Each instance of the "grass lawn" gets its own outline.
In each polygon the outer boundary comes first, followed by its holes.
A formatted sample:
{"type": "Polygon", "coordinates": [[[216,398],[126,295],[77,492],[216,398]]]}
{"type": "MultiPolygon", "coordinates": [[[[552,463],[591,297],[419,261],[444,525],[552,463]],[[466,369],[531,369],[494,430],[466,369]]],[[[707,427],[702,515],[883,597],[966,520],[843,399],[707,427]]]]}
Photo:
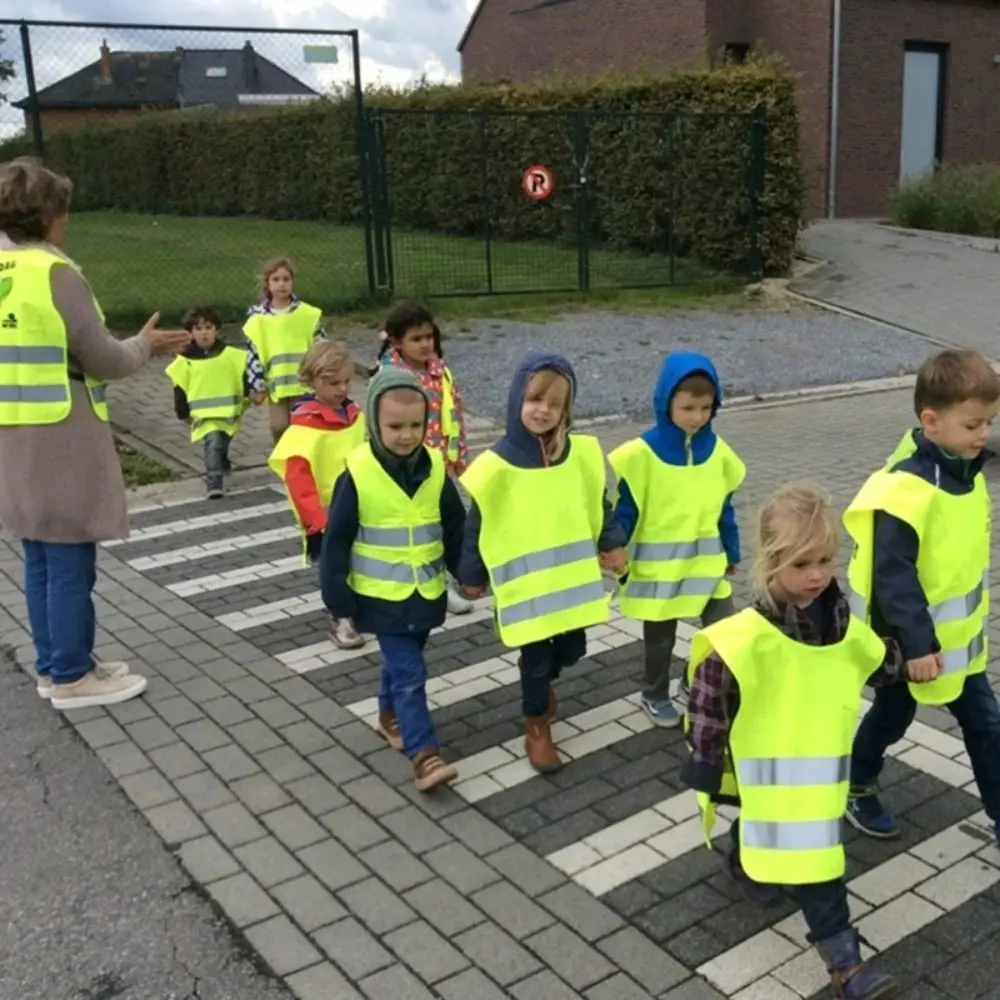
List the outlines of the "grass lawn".
{"type": "MultiPolygon", "coordinates": [[[[319,222],[287,222],[245,218],[167,217],[111,212],[83,212],[72,214],[67,250],[85,271],[108,317],[109,325],[126,328],[138,325],[158,309],[168,323],[176,320],[187,307],[201,303],[215,304],[229,321],[239,320],[258,295],[257,272],[266,257],[289,254],[297,265],[297,292],[329,313],[342,313],[369,306],[363,231],[319,222]]],[[[491,270],[494,293],[550,292],[562,299],[579,298],[576,249],[538,244],[494,244],[488,269],[484,241],[398,231],[392,238],[396,296],[425,296],[488,291],[491,270]]],[[[710,291],[731,290],[734,283],[676,260],[672,274],[669,257],[594,250],[591,254],[591,285],[599,293],[621,286],[704,283],[710,291]]],[[[471,316],[493,311],[474,299],[471,316]]]]}
{"type": "Polygon", "coordinates": [[[175,473],[150,457],[134,450],[117,439],[115,442],[124,481],[127,488],[132,488],[170,481],[177,478],[175,473]]]}

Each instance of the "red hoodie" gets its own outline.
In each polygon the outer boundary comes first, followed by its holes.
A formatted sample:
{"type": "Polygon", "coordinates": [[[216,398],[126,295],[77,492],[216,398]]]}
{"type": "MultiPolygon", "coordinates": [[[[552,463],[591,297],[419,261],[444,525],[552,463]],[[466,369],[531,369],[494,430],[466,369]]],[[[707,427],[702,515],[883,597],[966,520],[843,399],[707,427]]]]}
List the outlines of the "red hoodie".
{"type": "MultiPolygon", "coordinates": [[[[291,457],[287,460],[284,479],[289,496],[297,511],[307,534],[321,533],[325,529],[327,521],[327,509],[323,506],[310,464],[304,457],[291,457]]],[[[290,424],[334,432],[351,427],[363,415],[360,409],[352,400],[345,400],[343,406],[337,410],[315,399],[308,399],[298,405],[291,414],[290,424]]]]}

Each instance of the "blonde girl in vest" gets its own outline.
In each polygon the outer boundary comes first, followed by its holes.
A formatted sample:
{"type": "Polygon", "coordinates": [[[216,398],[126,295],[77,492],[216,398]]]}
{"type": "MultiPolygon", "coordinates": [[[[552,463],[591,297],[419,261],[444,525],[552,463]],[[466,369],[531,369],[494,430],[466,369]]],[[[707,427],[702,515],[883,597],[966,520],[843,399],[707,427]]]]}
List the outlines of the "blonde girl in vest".
{"type": "MultiPolygon", "coordinates": [[[[441,452],[449,475],[459,477],[464,471],[469,461],[462,398],[452,372],[443,359],[440,332],[430,312],[423,307],[411,302],[404,302],[392,310],[384,325],[377,362],[378,366],[390,366],[412,372],[419,380],[429,400],[430,407],[425,445],[441,452]]],[[[458,615],[469,614],[473,609],[472,604],[453,589],[448,590],[448,612],[458,615]]]]}
{"type": "Polygon", "coordinates": [[[288,258],[278,257],[265,262],[261,276],[261,297],[258,303],[250,307],[243,329],[249,344],[248,368],[255,393],[265,393],[269,403],[269,419],[273,439],[276,444],[289,424],[290,414],[295,404],[308,391],[298,378],[298,369],[311,344],[323,335],[321,310],[297,298],[294,292],[294,269],[288,258]]]}
{"type": "MultiPolygon", "coordinates": [[[[361,410],[348,396],[354,373],[353,361],[344,346],[322,339],[311,347],[301,365],[300,376],[302,383],[311,389],[311,394],[301,400],[291,413],[290,424],[268,459],[269,466],[284,482],[292,510],[303,536],[304,549],[309,563],[318,564],[334,483],[346,466],[348,454],[366,440],[361,410]]],[[[330,639],[341,649],[359,648],[365,644],[349,617],[331,619],[330,639]]]]}
{"type": "Polygon", "coordinates": [[[557,770],[562,764],[550,732],[557,706],[551,683],[586,654],[586,628],[608,620],[609,600],[602,578],[602,567],[620,576],[626,568],[624,537],[606,497],[606,462],[596,437],[570,434],[576,378],[570,363],[558,354],[531,352],[519,363],[510,389],[506,434],[475,460],[460,481],[472,497],[459,578],[468,597],[483,597],[488,583],[493,588],[500,641],[519,650],[526,754],[532,766],[541,773],[557,770]]]}
{"type": "Polygon", "coordinates": [[[810,486],[792,485],[780,489],[761,511],[758,524],[752,606],[698,633],[692,643],[687,738],[693,753],[682,769],[681,780],[697,792],[709,832],[716,803],[726,803],[722,773],[734,776],[741,814],[732,825],[724,870],[749,899],[765,906],[779,904],[783,888],[789,890],[804,913],[809,939],[825,960],[836,998],[868,1000],[894,995],[897,982],[861,960],[858,934],[850,923],[841,832],[847,802],[849,757],[864,685],[901,684],[906,678],[902,656],[894,641],[880,639],[852,612],[832,570],[839,543],[839,521],[823,495],[810,486]]]}
{"type": "Polygon", "coordinates": [[[229,452],[231,442],[239,429],[242,416],[253,393],[245,349],[227,345],[218,338],[222,319],[213,307],[197,307],[188,311],[184,319],[184,328],[192,334],[192,342],[166,368],[165,373],[174,385],[174,406],[177,417],[189,424],[192,443],[202,442],[205,466],[205,479],[208,499],[221,499],[224,495],[224,476],[231,471],[229,452]]]}

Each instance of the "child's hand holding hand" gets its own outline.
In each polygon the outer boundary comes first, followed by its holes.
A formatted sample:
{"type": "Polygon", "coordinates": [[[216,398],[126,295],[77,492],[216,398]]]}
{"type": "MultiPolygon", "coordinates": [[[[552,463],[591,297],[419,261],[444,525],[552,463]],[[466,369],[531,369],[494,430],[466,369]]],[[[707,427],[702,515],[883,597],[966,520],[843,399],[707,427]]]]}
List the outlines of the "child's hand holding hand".
{"type": "Polygon", "coordinates": [[[465,597],[470,600],[477,600],[486,596],[487,591],[487,587],[482,585],[462,585],[460,589],[465,597]]]}
{"type": "Polygon", "coordinates": [[[262,391],[257,392],[250,393],[250,401],[255,405],[260,405],[266,401],[267,397],[267,393],[262,391]]]}
{"type": "Polygon", "coordinates": [[[908,678],[915,683],[925,683],[933,681],[940,675],[943,665],[939,654],[932,653],[919,658],[907,661],[906,666],[908,678]]]}
{"type": "Polygon", "coordinates": [[[734,563],[727,566],[725,573],[727,577],[731,577],[735,575],[738,567],[734,563]]]}
{"type": "Polygon", "coordinates": [[[619,547],[599,554],[599,558],[602,568],[613,573],[618,577],[622,576],[626,572],[627,566],[627,556],[626,551],[623,547],[619,547]]]}

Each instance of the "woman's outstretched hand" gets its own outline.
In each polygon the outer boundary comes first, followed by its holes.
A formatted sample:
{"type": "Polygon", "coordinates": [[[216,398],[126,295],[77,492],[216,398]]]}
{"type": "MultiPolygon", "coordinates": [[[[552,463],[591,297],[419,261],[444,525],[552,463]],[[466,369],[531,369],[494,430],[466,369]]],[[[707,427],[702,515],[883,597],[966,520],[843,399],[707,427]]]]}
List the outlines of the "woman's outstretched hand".
{"type": "Polygon", "coordinates": [[[161,330],[156,326],[161,315],[157,312],[150,317],[139,333],[139,337],[143,339],[148,346],[152,355],[165,355],[176,354],[191,342],[192,334],[185,330],[161,330]]]}

